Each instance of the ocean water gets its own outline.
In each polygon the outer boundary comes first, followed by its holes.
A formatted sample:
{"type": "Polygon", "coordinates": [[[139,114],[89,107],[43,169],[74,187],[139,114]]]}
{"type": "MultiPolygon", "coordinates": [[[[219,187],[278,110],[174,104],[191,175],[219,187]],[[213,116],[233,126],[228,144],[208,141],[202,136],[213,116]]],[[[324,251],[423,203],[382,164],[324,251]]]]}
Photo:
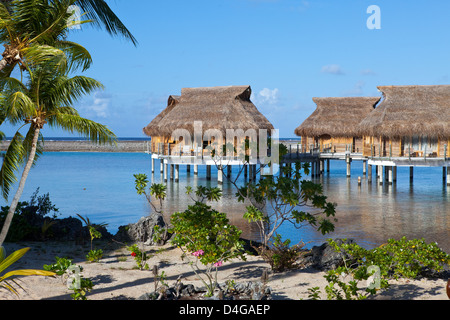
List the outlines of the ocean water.
{"type": "MultiPolygon", "coordinates": [[[[322,244],[328,238],[352,238],[358,243],[369,248],[385,243],[389,238],[423,238],[429,242],[437,242],[446,252],[450,252],[450,188],[442,181],[442,168],[415,168],[413,184],[409,179],[409,168],[398,168],[396,185],[379,185],[375,180],[369,184],[362,172],[362,161],[353,161],[350,179],[346,177],[345,161],[331,160],[330,172],[315,180],[323,184],[324,193],[329,200],[337,204],[336,215],[338,221],[334,232],[324,236],[307,226],[297,230],[286,224],[278,231],[284,239],[289,238],[294,243],[302,241],[309,247],[322,244]],[[362,184],[358,186],[358,176],[362,177],[362,184]]],[[[113,234],[118,231],[119,226],[137,222],[140,218],[149,214],[151,209],[145,198],[136,194],[133,173],[146,173],[151,182],[163,182],[159,167],[159,161],[156,161],[155,174],[151,173],[151,155],[140,153],[93,153],[59,152],[57,153],[45,153],[31,171],[21,200],[29,200],[34,191],[39,187],[40,194],[49,193],[51,201],[59,209],[60,217],[81,215],[86,216],[95,223],[108,223],[107,229],[113,234]]],[[[180,182],[167,181],[168,193],[163,209],[166,214],[184,210],[193,201],[185,193],[186,186],[217,186],[217,173],[213,168],[211,181],[206,180],[206,167],[199,166],[199,176],[186,172],[185,166],[180,166],[180,182]]],[[[213,207],[227,214],[231,222],[243,230],[244,237],[251,239],[258,239],[258,230],[256,226],[248,223],[242,218],[246,204],[238,203],[234,196],[236,191],[232,185],[226,182],[222,185],[223,196],[220,202],[213,204],[213,207]]],[[[0,205],[7,205],[6,201],[2,199],[0,205]]],[[[245,183],[242,176],[238,183],[245,183]]],[[[237,168],[231,175],[237,174],[237,168]]]]}

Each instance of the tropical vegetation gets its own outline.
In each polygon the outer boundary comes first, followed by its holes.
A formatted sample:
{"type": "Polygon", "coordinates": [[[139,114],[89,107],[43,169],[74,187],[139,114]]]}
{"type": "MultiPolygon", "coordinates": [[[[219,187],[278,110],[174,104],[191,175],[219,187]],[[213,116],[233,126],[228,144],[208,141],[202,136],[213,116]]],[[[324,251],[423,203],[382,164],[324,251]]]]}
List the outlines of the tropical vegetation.
{"type": "Polygon", "coordinates": [[[52,276],[56,274],[51,271],[42,270],[28,269],[15,270],[7,272],[3,274],[2,273],[18,260],[23,257],[30,248],[25,248],[17,250],[7,257],[6,256],[4,247],[0,246],[0,288],[4,288],[17,295],[18,293],[16,286],[20,286],[14,281],[14,277],[19,276],[31,276],[35,275],[40,276],[52,276]]]}
{"type": "Polygon", "coordinates": [[[115,143],[116,136],[105,126],[80,116],[73,106],[83,96],[103,88],[102,84],[96,80],[88,77],[72,74],[79,69],[85,70],[90,65],[90,55],[82,47],[66,40],[69,27],[74,23],[83,23],[70,20],[71,14],[68,10],[74,0],[47,1],[43,0],[22,0],[13,2],[8,8],[1,6],[0,17],[4,23],[2,41],[8,40],[8,36],[20,34],[27,45],[23,47],[20,69],[20,79],[4,74],[0,79],[1,94],[0,101],[0,122],[9,121],[12,125],[21,125],[12,139],[5,155],[0,174],[0,186],[3,196],[7,198],[13,184],[17,182],[15,173],[24,167],[17,191],[13,198],[0,235],[0,245],[4,241],[17,205],[21,196],[30,169],[42,152],[43,137],[41,132],[45,125],[62,129],[72,133],[76,132],[98,143],[115,143]],[[22,136],[21,129],[28,127],[26,134],[22,136]]]}

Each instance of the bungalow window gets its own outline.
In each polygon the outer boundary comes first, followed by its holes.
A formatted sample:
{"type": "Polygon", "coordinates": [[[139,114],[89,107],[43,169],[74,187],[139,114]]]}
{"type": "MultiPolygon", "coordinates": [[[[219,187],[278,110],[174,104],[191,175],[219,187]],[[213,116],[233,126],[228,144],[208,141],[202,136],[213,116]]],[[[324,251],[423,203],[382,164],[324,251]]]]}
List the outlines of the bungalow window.
{"type": "Polygon", "coordinates": [[[428,145],[427,149],[431,151],[431,150],[436,151],[438,148],[438,139],[436,138],[429,138],[428,141],[428,145]]]}
{"type": "Polygon", "coordinates": [[[420,145],[420,140],[419,136],[415,135],[416,136],[412,136],[411,143],[411,149],[414,150],[421,150],[420,145]]]}

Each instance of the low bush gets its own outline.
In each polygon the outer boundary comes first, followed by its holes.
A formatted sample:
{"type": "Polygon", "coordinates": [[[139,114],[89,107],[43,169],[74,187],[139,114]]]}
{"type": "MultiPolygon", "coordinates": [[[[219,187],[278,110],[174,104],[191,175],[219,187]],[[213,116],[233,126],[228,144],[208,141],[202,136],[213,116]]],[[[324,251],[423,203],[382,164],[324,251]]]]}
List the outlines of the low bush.
{"type": "MultiPolygon", "coordinates": [[[[328,272],[325,277],[328,283],[325,289],[328,299],[364,299],[371,295],[376,294],[379,290],[388,289],[389,285],[388,280],[403,278],[415,279],[421,276],[425,272],[430,273],[440,273],[450,262],[450,256],[438,247],[436,243],[426,243],[424,239],[417,239],[407,240],[405,236],[398,240],[393,239],[389,239],[387,243],[372,249],[365,249],[355,243],[343,243],[339,244],[333,240],[329,240],[330,245],[332,245],[337,252],[343,252],[349,258],[344,260],[344,265],[328,272]]],[[[318,287],[310,289],[314,297],[317,297],[318,287]]]]}
{"type": "Polygon", "coordinates": [[[283,241],[281,235],[277,234],[269,244],[267,248],[263,249],[261,247],[257,249],[259,253],[263,258],[271,267],[272,271],[277,272],[282,272],[286,270],[298,268],[300,266],[298,262],[303,255],[307,253],[307,249],[304,249],[305,244],[303,242],[296,245],[291,246],[291,240],[287,239],[283,241]]]}

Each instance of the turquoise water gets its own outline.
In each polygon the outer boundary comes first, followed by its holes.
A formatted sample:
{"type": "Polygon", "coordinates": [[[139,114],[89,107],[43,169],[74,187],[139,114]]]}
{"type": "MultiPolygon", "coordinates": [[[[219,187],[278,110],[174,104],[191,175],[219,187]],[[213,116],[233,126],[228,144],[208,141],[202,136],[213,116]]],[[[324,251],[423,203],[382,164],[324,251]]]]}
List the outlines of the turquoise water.
{"type": "MultiPolygon", "coordinates": [[[[352,161],[352,177],[347,179],[344,161],[332,161],[330,173],[317,180],[323,184],[325,193],[331,201],[337,203],[337,222],[335,232],[325,237],[308,227],[297,230],[285,225],[280,231],[284,238],[289,238],[295,243],[303,240],[309,247],[323,243],[327,237],[352,238],[367,248],[384,243],[388,238],[397,238],[404,236],[411,238],[424,238],[428,241],[436,241],[445,251],[450,252],[450,208],[449,204],[450,188],[442,181],[442,168],[416,168],[414,174],[414,182],[410,185],[409,176],[409,168],[398,168],[397,182],[394,186],[378,185],[375,181],[368,183],[362,173],[362,161],[352,161]],[[362,177],[362,185],[358,186],[358,176],[362,177]]],[[[22,200],[28,200],[36,188],[40,187],[40,194],[48,192],[53,203],[60,210],[60,217],[74,216],[78,213],[96,223],[108,223],[108,228],[111,233],[115,233],[119,226],[136,222],[151,211],[144,197],[136,194],[133,173],[146,173],[153,182],[162,182],[158,160],[156,164],[155,173],[151,174],[151,155],[135,153],[45,153],[29,174],[22,200]]],[[[185,195],[185,187],[200,185],[217,186],[216,173],[213,168],[211,181],[206,180],[205,167],[199,167],[199,175],[188,174],[184,166],[180,166],[180,182],[167,181],[168,195],[164,208],[166,213],[182,210],[193,201],[185,195]]],[[[246,206],[234,200],[235,189],[231,184],[224,182],[223,187],[223,199],[213,207],[228,214],[229,219],[243,230],[245,237],[256,239],[258,234],[257,228],[241,219],[246,206]]],[[[0,205],[7,205],[3,199],[0,205]]]]}

